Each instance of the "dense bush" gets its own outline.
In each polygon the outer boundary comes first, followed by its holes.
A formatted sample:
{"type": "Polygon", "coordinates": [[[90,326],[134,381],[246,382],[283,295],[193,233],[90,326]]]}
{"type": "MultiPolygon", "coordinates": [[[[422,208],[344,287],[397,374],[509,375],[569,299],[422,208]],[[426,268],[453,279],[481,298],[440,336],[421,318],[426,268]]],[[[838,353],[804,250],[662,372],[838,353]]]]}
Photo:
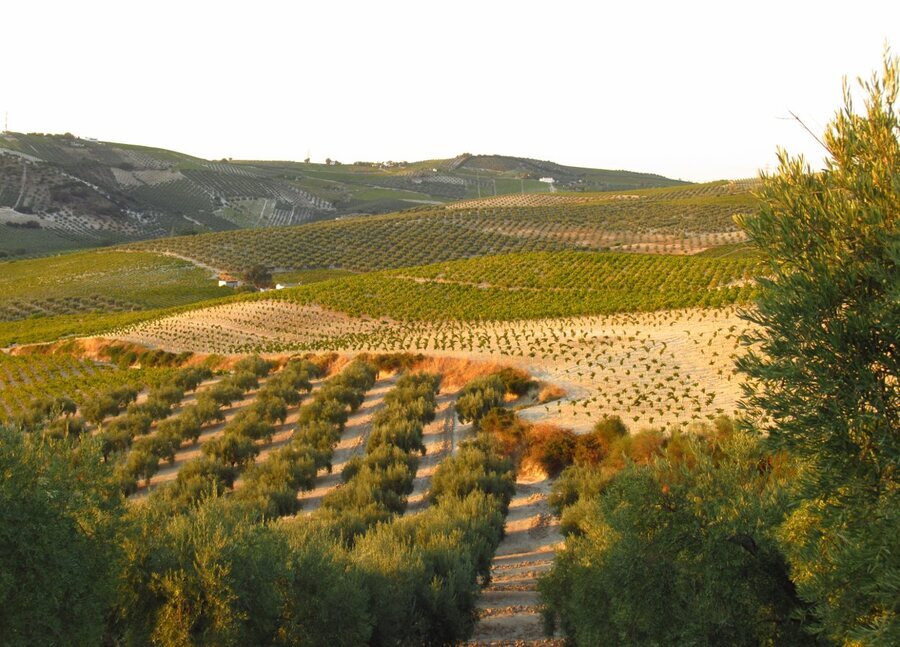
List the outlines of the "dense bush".
{"type": "Polygon", "coordinates": [[[459,419],[462,423],[471,422],[477,426],[481,419],[492,409],[502,404],[506,390],[503,380],[497,375],[491,375],[485,377],[477,378],[467,383],[457,399],[456,408],[459,419]]]}
{"type": "Polygon", "coordinates": [[[524,460],[539,466],[547,474],[552,477],[556,476],[566,467],[572,464],[576,447],[577,437],[571,430],[545,424],[531,426],[527,433],[527,445],[524,460]]]}
{"type": "Polygon", "coordinates": [[[520,397],[526,395],[531,389],[536,387],[537,383],[530,377],[528,373],[520,369],[516,369],[511,367],[503,367],[496,374],[502,382],[506,392],[520,397]]]}
{"type": "Polygon", "coordinates": [[[596,423],[591,432],[577,436],[574,459],[578,464],[591,465],[598,464],[609,455],[611,450],[615,443],[628,434],[628,429],[619,416],[605,416],[596,423]]]}
{"type": "Polygon", "coordinates": [[[0,643],[12,646],[79,644],[90,645],[101,644],[110,609],[115,601],[115,586],[121,554],[117,547],[123,503],[107,466],[101,463],[98,443],[88,438],[79,442],[46,440],[0,429],[0,537],[0,643]]]}
{"type": "Polygon", "coordinates": [[[559,621],[566,633],[582,645],[613,639],[618,644],[806,644],[816,641],[804,634],[799,620],[807,610],[789,582],[787,567],[777,547],[774,529],[789,506],[791,473],[784,467],[760,470],[760,465],[773,465],[755,440],[742,433],[681,438],[676,452],[644,465],[629,463],[616,475],[605,478],[599,470],[577,465],[564,479],[567,494],[555,491],[556,504],[576,501],[583,508],[551,573],[541,581],[541,590],[552,621],[559,621]]]}
{"type": "Polygon", "coordinates": [[[756,326],[744,341],[753,349],[738,365],[748,376],[748,418],[774,448],[785,450],[802,461],[805,468],[797,475],[801,490],[794,510],[782,529],[782,540],[799,591],[815,603],[824,634],[843,644],[893,645],[900,643],[900,501],[897,470],[900,463],[900,267],[900,59],[886,56],[882,71],[863,84],[864,108],[858,112],[846,88],[845,101],[821,140],[828,153],[824,170],[812,170],[803,158],[790,158],[781,151],[777,173],[763,179],[760,212],[744,216],[740,223],[767,259],[756,308],[746,316],[756,326]]]}
{"type": "Polygon", "coordinates": [[[530,426],[519,418],[513,411],[497,406],[482,417],[479,424],[480,430],[495,439],[498,444],[497,450],[504,456],[517,461],[524,446],[526,437],[530,426]]]}

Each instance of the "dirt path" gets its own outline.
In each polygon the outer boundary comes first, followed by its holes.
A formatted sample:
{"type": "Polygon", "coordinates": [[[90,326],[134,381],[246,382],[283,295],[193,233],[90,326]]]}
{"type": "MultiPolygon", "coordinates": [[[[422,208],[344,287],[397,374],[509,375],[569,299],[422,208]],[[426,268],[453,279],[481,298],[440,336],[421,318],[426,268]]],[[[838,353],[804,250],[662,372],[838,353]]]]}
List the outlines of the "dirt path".
{"type": "Polygon", "coordinates": [[[16,202],[13,207],[13,211],[17,211],[24,197],[26,191],[27,185],[27,164],[23,164],[21,183],[20,190],[16,202]]]}
{"type": "Polygon", "coordinates": [[[479,619],[469,645],[563,645],[562,639],[549,639],[544,637],[540,612],[540,600],[537,588],[537,579],[551,567],[556,551],[562,542],[558,520],[551,513],[547,499],[551,484],[548,478],[535,479],[522,476],[516,481],[516,492],[511,502],[505,526],[506,534],[499,547],[493,561],[490,584],[484,589],[478,604],[479,619]]]}

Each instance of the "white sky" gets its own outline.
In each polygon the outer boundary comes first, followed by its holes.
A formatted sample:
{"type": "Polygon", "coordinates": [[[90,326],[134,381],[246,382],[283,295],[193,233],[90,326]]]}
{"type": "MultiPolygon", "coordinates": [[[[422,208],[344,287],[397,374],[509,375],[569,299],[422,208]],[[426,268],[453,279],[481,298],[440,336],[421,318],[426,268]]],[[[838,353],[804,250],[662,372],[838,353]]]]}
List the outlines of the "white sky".
{"type": "Polygon", "coordinates": [[[409,160],[450,157],[463,152],[517,155],[585,166],[646,171],[689,180],[748,177],[774,161],[775,146],[821,158],[817,143],[794,122],[784,119],[792,109],[819,133],[840,103],[842,76],[868,75],[880,66],[885,40],[900,52],[900,2],[707,2],[468,2],[318,2],[80,1],[5,0],[0,7],[0,112],[8,111],[11,131],[70,132],[82,136],[165,147],[208,158],[303,159],[310,150],[314,160],[409,160]]]}

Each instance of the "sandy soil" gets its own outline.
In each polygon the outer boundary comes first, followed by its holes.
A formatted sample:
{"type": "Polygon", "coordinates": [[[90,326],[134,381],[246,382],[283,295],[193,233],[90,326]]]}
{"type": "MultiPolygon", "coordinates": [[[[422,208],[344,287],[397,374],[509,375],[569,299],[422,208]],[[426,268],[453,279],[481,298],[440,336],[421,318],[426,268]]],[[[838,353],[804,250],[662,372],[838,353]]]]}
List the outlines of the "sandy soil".
{"type": "Polygon", "coordinates": [[[262,301],[191,312],[146,324],[120,334],[120,338],[170,350],[233,352],[250,342],[298,348],[333,344],[336,350],[351,350],[344,346],[347,334],[354,334],[354,351],[390,352],[399,351],[423,352],[434,356],[517,364],[541,380],[563,387],[567,397],[544,406],[543,415],[552,415],[558,423],[583,432],[602,414],[619,415],[634,429],[650,426],[684,425],[735,412],[742,390],[732,362],[741,351],[739,336],[750,329],[734,308],[690,310],[511,322],[398,324],[331,313],[311,306],[262,301]]]}

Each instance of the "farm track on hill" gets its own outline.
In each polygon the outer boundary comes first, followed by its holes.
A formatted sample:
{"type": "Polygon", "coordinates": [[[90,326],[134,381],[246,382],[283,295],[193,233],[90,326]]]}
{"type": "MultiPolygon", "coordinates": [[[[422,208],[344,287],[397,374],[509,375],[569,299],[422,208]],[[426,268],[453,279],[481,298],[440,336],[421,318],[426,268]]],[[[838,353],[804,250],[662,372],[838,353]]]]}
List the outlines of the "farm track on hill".
{"type": "Polygon", "coordinates": [[[562,645],[562,640],[545,639],[540,612],[540,598],[537,589],[537,579],[551,568],[556,551],[562,544],[563,539],[559,529],[559,520],[551,514],[547,499],[551,482],[545,478],[535,480],[520,476],[516,483],[516,492],[511,501],[505,527],[506,534],[499,546],[492,563],[490,584],[483,589],[478,604],[478,621],[468,645],[562,645]]]}
{"type": "Polygon", "coordinates": [[[757,205],[745,188],[716,185],[690,191],[646,192],[634,200],[615,199],[618,194],[587,194],[571,198],[564,196],[536,204],[503,206],[486,200],[439,207],[426,207],[390,214],[345,219],[270,230],[248,230],[155,240],[133,245],[134,249],[171,253],[211,266],[234,270],[242,268],[249,257],[267,266],[294,270],[336,267],[359,271],[369,271],[511,252],[616,249],[633,252],[679,254],[693,254],[718,245],[740,243],[744,238],[734,222],[734,215],[752,213],[757,205]]]}

